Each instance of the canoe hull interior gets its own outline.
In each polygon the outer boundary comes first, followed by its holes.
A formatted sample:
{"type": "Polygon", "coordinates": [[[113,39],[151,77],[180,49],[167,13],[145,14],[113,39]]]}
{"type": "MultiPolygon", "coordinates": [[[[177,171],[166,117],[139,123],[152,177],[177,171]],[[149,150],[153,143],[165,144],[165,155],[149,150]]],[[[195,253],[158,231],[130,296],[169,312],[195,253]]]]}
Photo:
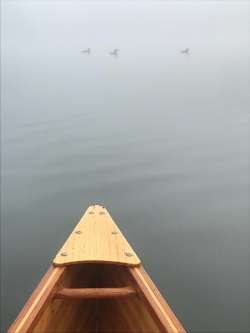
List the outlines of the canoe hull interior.
{"type": "Polygon", "coordinates": [[[176,333],[185,331],[151,280],[141,266],[134,267],[106,264],[99,264],[90,263],[63,267],[51,267],[38,286],[9,330],[8,333],[49,333],[106,332],[120,333],[131,332],[150,333],[167,332],[176,333]]]}
{"type": "MultiPolygon", "coordinates": [[[[138,296],[138,294],[130,295],[111,298],[105,298],[69,299],[71,298],[59,299],[53,297],[44,310],[31,332],[37,333],[54,332],[62,333],[77,332],[161,332],[152,316],[145,306],[143,301],[138,296]]],[[[107,288],[120,288],[129,286],[134,287],[134,283],[127,267],[108,265],[86,264],[66,268],[58,283],[57,289],[65,288],[82,289],[102,288],[104,290],[107,288]]]]}

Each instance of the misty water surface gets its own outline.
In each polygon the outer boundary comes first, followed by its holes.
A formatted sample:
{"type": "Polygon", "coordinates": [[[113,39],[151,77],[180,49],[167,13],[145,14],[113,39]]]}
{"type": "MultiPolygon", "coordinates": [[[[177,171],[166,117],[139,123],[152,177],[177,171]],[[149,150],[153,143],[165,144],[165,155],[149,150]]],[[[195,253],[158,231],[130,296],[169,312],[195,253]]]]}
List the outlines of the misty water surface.
{"type": "Polygon", "coordinates": [[[1,215],[2,301],[3,330],[11,323],[46,270],[55,254],[88,205],[99,202],[107,207],[143,261],[144,265],[177,315],[189,332],[213,333],[224,332],[249,332],[250,285],[249,170],[249,2],[245,1],[93,2],[75,1],[4,1],[2,10],[2,202],[1,215]],[[109,56],[109,52],[115,48],[121,49],[118,57],[109,56]],[[190,55],[181,54],[179,50],[190,47],[190,55]],[[91,51],[90,55],[79,52],[89,47],[91,51]]]}

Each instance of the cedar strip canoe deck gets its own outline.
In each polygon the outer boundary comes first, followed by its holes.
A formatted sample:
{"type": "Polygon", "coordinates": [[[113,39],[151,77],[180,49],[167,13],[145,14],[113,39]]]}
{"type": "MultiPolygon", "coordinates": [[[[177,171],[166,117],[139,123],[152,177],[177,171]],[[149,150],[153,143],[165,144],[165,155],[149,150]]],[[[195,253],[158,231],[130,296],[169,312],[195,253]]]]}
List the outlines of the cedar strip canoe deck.
{"type": "Polygon", "coordinates": [[[63,246],[54,259],[54,265],[59,266],[63,266],[71,264],[92,262],[95,263],[110,263],[128,265],[136,265],[140,264],[140,260],[135,253],[105,208],[99,205],[95,205],[88,208],[83,216],[63,246]]]}

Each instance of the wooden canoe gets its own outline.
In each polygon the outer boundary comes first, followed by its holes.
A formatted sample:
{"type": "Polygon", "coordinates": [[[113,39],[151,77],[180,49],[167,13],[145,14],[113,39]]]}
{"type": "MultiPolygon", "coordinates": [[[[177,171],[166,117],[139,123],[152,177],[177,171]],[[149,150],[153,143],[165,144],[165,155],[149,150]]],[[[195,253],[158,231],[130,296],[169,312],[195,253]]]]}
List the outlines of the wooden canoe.
{"type": "Polygon", "coordinates": [[[185,330],[148,275],[143,268],[139,258],[126,240],[106,209],[98,204],[88,208],[83,216],[54,259],[52,264],[8,331],[10,333],[59,333],[96,332],[123,333],[127,332],[142,333],[154,333],[158,332],[177,333],[185,333],[185,330]]]}

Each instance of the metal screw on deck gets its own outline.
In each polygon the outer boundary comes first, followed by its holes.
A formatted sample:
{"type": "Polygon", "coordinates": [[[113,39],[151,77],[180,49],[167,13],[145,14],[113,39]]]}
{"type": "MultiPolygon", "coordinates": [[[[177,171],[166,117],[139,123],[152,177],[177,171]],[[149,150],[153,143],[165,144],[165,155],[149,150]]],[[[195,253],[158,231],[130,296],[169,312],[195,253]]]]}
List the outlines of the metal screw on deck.
{"type": "Polygon", "coordinates": [[[112,231],[112,234],[116,235],[117,233],[118,235],[118,231],[112,231]]]}
{"type": "Polygon", "coordinates": [[[67,256],[69,254],[67,252],[63,252],[62,251],[61,256],[67,256]]]}
{"type": "Polygon", "coordinates": [[[130,252],[125,252],[125,255],[129,257],[133,256],[134,255],[130,252]]]}
{"type": "Polygon", "coordinates": [[[81,234],[83,232],[80,230],[75,231],[76,234],[81,234]]]}

